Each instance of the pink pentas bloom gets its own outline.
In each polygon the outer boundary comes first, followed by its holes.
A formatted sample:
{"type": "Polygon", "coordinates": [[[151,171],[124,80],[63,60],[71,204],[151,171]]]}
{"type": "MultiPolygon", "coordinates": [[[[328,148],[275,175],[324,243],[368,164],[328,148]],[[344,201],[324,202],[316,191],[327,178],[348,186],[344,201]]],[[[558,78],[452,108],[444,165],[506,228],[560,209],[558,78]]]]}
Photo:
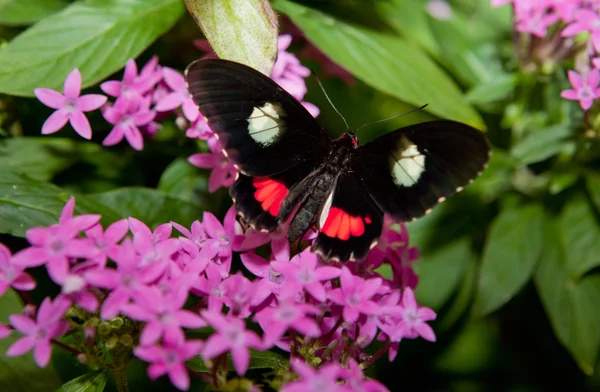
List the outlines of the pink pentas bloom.
{"type": "Polygon", "coordinates": [[[230,351],[236,373],[241,376],[245,374],[248,369],[250,361],[250,355],[249,348],[262,349],[262,344],[259,337],[252,331],[246,330],[244,321],[236,317],[230,316],[224,316],[220,314],[208,311],[204,311],[201,316],[215,329],[215,333],[208,338],[202,352],[202,356],[205,361],[230,351]]]}
{"type": "Polygon", "coordinates": [[[292,300],[285,300],[273,307],[268,306],[256,313],[255,319],[264,331],[263,339],[266,346],[271,346],[281,338],[290,328],[304,335],[314,338],[320,336],[321,331],[313,316],[321,313],[315,305],[298,303],[292,300]]]}
{"type": "Polygon", "coordinates": [[[436,340],[435,334],[433,330],[426,322],[436,318],[435,312],[429,308],[425,307],[419,307],[417,303],[413,292],[410,288],[406,288],[403,293],[401,306],[402,316],[402,323],[404,336],[408,338],[415,338],[419,336],[427,340],[432,342],[436,340]]]}
{"type": "Polygon", "coordinates": [[[197,138],[203,140],[208,140],[214,137],[214,133],[210,128],[204,116],[200,115],[196,120],[192,122],[191,126],[186,130],[186,136],[189,138],[197,138]]]}
{"type": "Polygon", "coordinates": [[[75,304],[81,308],[89,312],[96,312],[99,306],[98,298],[88,290],[88,285],[83,275],[75,273],[69,273],[63,281],[60,297],[63,300],[67,301],[70,305],[75,304]]]}
{"type": "Polygon", "coordinates": [[[221,187],[230,187],[235,180],[237,171],[233,165],[223,153],[221,148],[217,139],[213,138],[208,140],[208,145],[212,153],[199,153],[191,155],[188,159],[189,162],[196,167],[208,169],[213,169],[209,177],[208,187],[210,192],[214,192],[221,187]]]}
{"type": "Polygon", "coordinates": [[[44,123],[42,127],[42,134],[51,134],[56,132],[61,129],[69,122],[75,131],[82,137],[86,139],[91,139],[92,131],[88,120],[83,113],[95,110],[99,108],[106,103],[107,97],[97,94],[91,94],[80,96],[81,91],[82,79],[81,75],[78,69],[74,69],[66,78],[63,89],[64,95],[56,91],[46,88],[38,88],[33,91],[36,96],[44,105],[56,110],[44,123]]]}
{"type": "Polygon", "coordinates": [[[272,268],[290,278],[290,283],[285,285],[282,289],[284,296],[288,297],[303,289],[319,302],[325,302],[326,298],[326,292],[322,282],[331,280],[340,276],[341,272],[340,268],[332,266],[321,265],[318,260],[317,255],[308,248],[302,252],[293,257],[289,262],[283,261],[277,261],[272,263],[272,268]]]}
{"type": "Polygon", "coordinates": [[[353,275],[348,268],[343,266],[340,277],[341,288],[331,290],[328,294],[330,300],[334,303],[343,307],[343,317],[346,322],[355,322],[358,318],[360,314],[371,315],[375,315],[380,313],[380,308],[372,299],[382,284],[382,280],[379,278],[368,279],[366,280],[359,276],[353,275]]]}
{"type": "Polygon", "coordinates": [[[221,284],[224,294],[222,298],[224,303],[230,310],[231,314],[244,318],[248,317],[251,313],[250,306],[256,291],[256,282],[250,281],[239,272],[225,279],[221,284]]]}
{"type": "Polygon", "coordinates": [[[0,339],[3,339],[7,337],[11,334],[12,329],[8,326],[2,323],[0,323],[0,339]]]}
{"type": "MultiPolygon", "coordinates": [[[[141,257],[140,267],[144,267],[150,265],[157,265],[163,272],[166,271],[172,261],[171,256],[180,250],[180,243],[178,239],[168,237],[162,240],[158,240],[150,231],[141,230],[134,233],[133,244],[136,251],[141,257]]],[[[169,235],[171,226],[169,223],[169,235]]]]}
{"type": "Polygon", "coordinates": [[[140,288],[145,287],[156,281],[164,271],[163,266],[156,264],[152,264],[145,267],[140,267],[141,259],[137,254],[130,239],[125,239],[121,245],[114,259],[117,265],[117,270],[108,268],[89,271],[85,273],[86,281],[97,287],[110,290],[108,296],[104,299],[101,311],[101,317],[106,320],[114,317],[121,312],[123,305],[129,302],[140,288]]]}
{"type": "Polygon", "coordinates": [[[517,31],[530,33],[536,36],[541,37],[546,36],[548,27],[557,22],[560,18],[557,14],[551,13],[547,13],[546,10],[533,10],[527,13],[522,13],[516,26],[517,31]]]}
{"type": "Polygon", "coordinates": [[[571,100],[578,100],[582,109],[587,110],[591,107],[595,99],[600,98],[600,89],[598,85],[600,81],[600,70],[596,69],[592,69],[587,76],[583,76],[574,71],[568,71],[568,77],[573,89],[565,90],[561,92],[561,97],[571,100]]]}
{"type": "Polygon", "coordinates": [[[225,289],[222,285],[223,278],[220,270],[217,265],[213,263],[209,263],[204,271],[206,277],[201,276],[193,286],[193,290],[192,291],[203,296],[207,297],[209,311],[215,313],[220,313],[222,309],[224,302],[225,289]]]}
{"type": "Polygon", "coordinates": [[[140,336],[140,341],[141,345],[148,345],[153,344],[162,337],[167,341],[178,341],[183,340],[184,335],[181,327],[192,328],[200,328],[207,325],[200,316],[190,311],[182,309],[188,295],[187,290],[173,287],[171,292],[164,295],[157,286],[151,286],[149,287],[141,287],[133,294],[134,302],[132,303],[123,305],[122,310],[125,315],[135,320],[147,322],[140,336]]]}
{"type": "Polygon", "coordinates": [[[151,90],[162,78],[162,74],[158,65],[158,57],[153,56],[143,68],[139,75],[136,63],[134,59],[130,59],[126,64],[122,81],[106,81],[100,85],[103,92],[112,97],[123,97],[127,99],[139,99],[151,90]]]}
{"type": "Polygon", "coordinates": [[[33,349],[35,362],[41,367],[45,367],[49,362],[51,355],[51,340],[61,336],[67,332],[69,328],[69,324],[61,319],[70,305],[66,302],[59,300],[52,302],[50,298],[46,297],[39,307],[35,321],[28,317],[21,315],[13,315],[9,316],[11,325],[17,330],[27,336],[18,340],[10,346],[6,353],[7,356],[19,356],[33,349]]]}
{"type": "Polygon", "coordinates": [[[378,381],[366,378],[358,362],[353,358],[348,358],[348,368],[341,371],[341,378],[345,380],[346,391],[351,392],[389,392],[389,390],[382,384],[378,381]]]}
{"type": "Polygon", "coordinates": [[[272,300],[278,298],[283,299],[282,290],[287,287],[284,298],[295,297],[297,293],[301,291],[302,286],[298,284],[293,284],[291,280],[284,274],[274,269],[272,263],[253,253],[245,253],[240,256],[242,262],[247,269],[256,276],[260,278],[257,283],[256,292],[252,304],[255,306],[270,304],[272,300]]]}
{"type": "Polygon", "coordinates": [[[11,262],[11,252],[7,247],[0,243],[0,297],[8,290],[9,286],[20,291],[28,291],[32,290],[36,287],[36,283],[30,275],[24,272],[24,267],[15,265],[11,262]]]}
{"type": "Polygon", "coordinates": [[[172,91],[160,99],[155,106],[154,110],[161,112],[170,111],[175,109],[181,106],[184,114],[187,119],[192,122],[196,120],[201,115],[187,88],[184,76],[176,70],[167,67],[163,67],[163,75],[164,81],[172,90],[172,91]]]}
{"type": "Polygon", "coordinates": [[[76,237],[79,233],[98,223],[100,215],[81,215],[68,220],[62,224],[29,229],[26,233],[26,238],[32,246],[17,253],[13,256],[13,264],[25,267],[35,267],[45,264],[52,279],[57,283],[61,284],[67,275],[69,268],[69,258],[84,258],[93,255],[94,249],[89,240],[76,237]]]}
{"type": "Polygon", "coordinates": [[[183,226],[174,222],[170,222],[174,227],[187,238],[195,243],[198,247],[206,247],[207,243],[216,241],[208,236],[201,222],[195,220],[191,226],[191,230],[189,230],[183,226]]]}
{"type": "Polygon", "coordinates": [[[315,369],[308,364],[298,359],[294,359],[291,363],[292,369],[300,376],[300,380],[291,382],[285,385],[280,392],[344,392],[347,390],[339,382],[340,377],[344,370],[338,363],[329,363],[325,364],[318,369],[315,369]]]}
{"type": "Polygon", "coordinates": [[[592,9],[581,8],[575,12],[574,17],[572,23],[567,26],[562,32],[562,36],[568,37],[573,36],[586,31],[590,32],[593,35],[600,34],[600,15],[592,9]]]}
{"type": "Polygon", "coordinates": [[[224,218],[223,225],[211,212],[204,212],[203,217],[203,226],[208,236],[214,240],[218,246],[219,251],[218,256],[215,261],[219,267],[223,277],[228,276],[231,268],[232,256],[232,251],[237,250],[243,239],[241,224],[236,220],[236,213],[233,205],[227,212],[224,218]]]}
{"type": "Polygon", "coordinates": [[[150,362],[147,372],[149,377],[154,380],[167,373],[172,384],[179,389],[184,391],[189,389],[190,383],[189,375],[184,362],[198,355],[202,348],[202,342],[195,340],[180,340],[178,341],[165,341],[163,345],[141,346],[135,348],[134,352],[137,357],[147,362],[150,362]]]}
{"type": "Polygon", "coordinates": [[[102,143],[105,146],[110,146],[118,144],[124,137],[135,150],[143,150],[143,137],[139,127],[149,123],[155,118],[155,112],[149,109],[150,102],[150,98],[128,99],[120,96],[116,101],[113,106],[106,108],[103,112],[103,116],[109,123],[114,125],[112,130],[102,143]]]}
{"type": "Polygon", "coordinates": [[[100,224],[93,226],[85,231],[87,237],[91,240],[92,244],[95,248],[95,254],[90,258],[93,263],[103,267],[106,265],[107,257],[112,259],[118,251],[119,245],[118,243],[125,237],[129,229],[128,221],[125,219],[113,223],[104,231],[100,224]]]}
{"type": "Polygon", "coordinates": [[[171,236],[172,230],[172,225],[169,223],[162,224],[156,227],[157,228],[153,231],[143,222],[133,217],[129,217],[128,219],[130,231],[134,236],[141,236],[145,237],[151,241],[152,243],[156,244],[167,239],[171,236]]]}

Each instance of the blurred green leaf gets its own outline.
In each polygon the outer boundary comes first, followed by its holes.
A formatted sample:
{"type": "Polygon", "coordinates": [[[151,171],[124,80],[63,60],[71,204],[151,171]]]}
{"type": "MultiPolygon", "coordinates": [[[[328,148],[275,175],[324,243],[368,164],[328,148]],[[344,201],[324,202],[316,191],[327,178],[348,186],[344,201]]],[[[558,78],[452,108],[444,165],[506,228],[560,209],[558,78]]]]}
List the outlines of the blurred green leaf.
{"type": "Polygon", "coordinates": [[[34,23],[60,10],[68,5],[67,0],[0,0],[0,24],[12,26],[27,25],[34,23]]]}
{"type": "MultiPolygon", "coordinates": [[[[40,368],[35,362],[31,353],[16,357],[8,357],[4,354],[8,348],[18,339],[23,336],[17,332],[13,332],[12,335],[4,339],[0,340],[0,390],[8,392],[43,392],[52,391],[60,386],[60,380],[51,364],[44,368],[40,368]]],[[[7,324],[9,322],[8,317],[11,314],[22,314],[22,307],[20,300],[13,290],[9,289],[4,295],[0,296],[0,322],[7,324]]]]}
{"type": "Polygon", "coordinates": [[[466,97],[468,101],[474,104],[485,104],[500,101],[508,97],[514,90],[518,82],[517,76],[514,74],[502,74],[490,80],[477,85],[467,92],[466,97]]]}
{"type": "Polygon", "coordinates": [[[566,140],[571,134],[570,126],[563,124],[559,124],[540,130],[531,133],[512,148],[511,155],[518,160],[520,164],[525,165],[545,160],[573,146],[573,142],[566,140]]]}
{"type": "Polygon", "coordinates": [[[151,228],[172,221],[188,226],[195,220],[201,218],[203,210],[200,206],[175,198],[157,190],[144,188],[121,188],[116,190],[97,194],[92,194],[84,196],[87,200],[96,202],[111,209],[113,214],[117,215],[121,219],[131,217],[137,218],[145,223],[151,228]]]}
{"type": "Polygon", "coordinates": [[[419,278],[419,283],[415,293],[420,304],[430,307],[435,310],[439,310],[456,290],[460,283],[466,271],[467,265],[476,258],[471,249],[471,242],[469,237],[462,237],[453,242],[433,251],[425,253],[422,257],[417,266],[417,271],[419,278]]]}
{"type": "Polygon", "coordinates": [[[595,173],[591,172],[586,175],[586,181],[587,189],[592,201],[595,205],[598,212],[600,212],[600,174],[595,173]]]}
{"type": "Polygon", "coordinates": [[[202,206],[207,206],[211,201],[208,191],[208,183],[206,173],[202,172],[192,165],[184,158],[178,158],[169,165],[162,174],[158,184],[157,189],[171,196],[202,206]]]}
{"type": "Polygon", "coordinates": [[[496,198],[511,187],[511,176],[515,164],[509,155],[503,151],[498,149],[494,149],[487,166],[481,175],[470,185],[466,188],[464,192],[469,193],[474,193],[480,195],[486,202],[490,202],[496,198]]]}
{"type": "Polygon", "coordinates": [[[582,370],[588,375],[592,374],[596,363],[600,346],[600,311],[600,275],[591,275],[578,282],[572,279],[566,265],[567,253],[564,242],[559,234],[558,227],[553,222],[549,222],[545,227],[544,233],[545,239],[542,255],[534,276],[534,280],[544,307],[550,319],[553,328],[559,340],[571,353],[582,370]]]}
{"type": "MultiPolygon", "coordinates": [[[[256,369],[281,369],[289,366],[289,360],[280,355],[270,351],[258,351],[250,348],[250,356],[251,354],[249,370],[256,369]]],[[[211,369],[207,368],[203,360],[199,357],[195,357],[186,363],[189,368],[193,370],[205,373],[211,372],[211,369]]],[[[227,359],[228,363],[227,368],[234,372],[233,362],[232,364],[231,354],[227,354],[227,359]]]]}
{"type": "Polygon", "coordinates": [[[85,2],[75,2],[60,12],[42,20],[18,36],[0,51],[0,92],[13,95],[32,96],[35,87],[45,87],[61,90],[66,76],[76,67],[82,72],[84,87],[92,85],[118,70],[131,58],[135,58],[158,37],[175,24],[183,12],[184,6],[180,0],[90,0],[85,2]]]}
{"type": "Polygon", "coordinates": [[[56,392],[102,392],[106,385],[106,370],[96,370],[96,371],[88,373],[76,378],[69,381],[61,386],[56,392]]]}
{"type": "Polygon", "coordinates": [[[473,311],[476,316],[480,317],[495,311],[511,299],[529,280],[539,259],[543,246],[543,239],[542,232],[544,224],[544,213],[541,205],[526,205],[528,206],[505,207],[491,225],[484,248],[478,285],[473,311]]]}
{"type": "Polygon", "coordinates": [[[278,28],[277,17],[268,0],[186,0],[188,10],[202,30],[217,55],[221,58],[236,61],[252,67],[266,75],[270,74],[277,57],[278,47],[278,28]]]}
{"type": "Polygon", "coordinates": [[[319,12],[285,0],[274,1],[275,8],[287,14],[303,31],[308,38],[334,61],[340,64],[366,83],[386,93],[417,106],[428,103],[426,110],[441,117],[464,122],[479,128],[484,128],[484,124],[478,113],[471,107],[455,84],[427,55],[398,36],[384,34],[342,22],[319,12]]]}
{"type": "Polygon", "coordinates": [[[549,192],[554,195],[558,194],[570,187],[574,185],[580,177],[580,171],[576,168],[571,168],[567,171],[553,172],[550,173],[549,188],[549,192]]]}
{"type": "Polygon", "coordinates": [[[574,280],[578,280],[582,276],[588,271],[593,268],[600,265],[600,224],[596,218],[595,211],[586,197],[581,195],[569,199],[563,210],[560,219],[560,227],[564,237],[566,246],[566,257],[567,269],[574,280]]]}

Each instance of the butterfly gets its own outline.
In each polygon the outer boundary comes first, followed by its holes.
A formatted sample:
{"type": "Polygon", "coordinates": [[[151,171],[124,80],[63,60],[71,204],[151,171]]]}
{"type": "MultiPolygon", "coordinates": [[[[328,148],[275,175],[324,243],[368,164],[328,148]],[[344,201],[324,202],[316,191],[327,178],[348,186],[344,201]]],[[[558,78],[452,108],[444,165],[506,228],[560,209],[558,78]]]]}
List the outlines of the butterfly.
{"type": "Polygon", "coordinates": [[[311,249],[326,260],[343,262],[362,260],[377,243],[382,231],[384,213],[398,221],[410,221],[425,215],[435,206],[474,180],[486,167],[490,154],[489,142],[482,132],[466,124],[447,120],[426,122],[401,128],[360,146],[356,134],[349,132],[336,139],[331,139],[303,105],[272,80],[249,66],[223,59],[206,59],[193,62],[185,71],[188,90],[222,147],[223,154],[235,165],[238,175],[230,190],[237,213],[252,229],[269,232],[286,227],[288,241],[292,243],[301,238],[314,226],[319,231],[311,249]]]}

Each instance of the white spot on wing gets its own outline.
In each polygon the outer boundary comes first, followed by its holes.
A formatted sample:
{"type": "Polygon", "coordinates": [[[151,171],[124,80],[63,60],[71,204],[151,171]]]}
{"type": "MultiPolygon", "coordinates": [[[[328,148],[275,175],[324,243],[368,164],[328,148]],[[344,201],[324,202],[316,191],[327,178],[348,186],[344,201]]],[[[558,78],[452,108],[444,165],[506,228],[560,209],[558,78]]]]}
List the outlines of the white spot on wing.
{"type": "Polygon", "coordinates": [[[283,123],[280,119],[283,113],[282,109],[279,105],[268,102],[263,105],[264,106],[254,108],[251,114],[248,118],[248,131],[253,140],[262,145],[269,145],[275,142],[280,134],[283,130],[283,123]]]}
{"type": "Polygon", "coordinates": [[[397,149],[390,156],[390,163],[392,176],[395,183],[399,186],[409,187],[417,183],[419,179],[425,170],[425,155],[420,153],[416,145],[412,143],[407,139],[403,138],[397,149]]]}
{"type": "Polygon", "coordinates": [[[319,218],[318,225],[319,229],[323,227],[327,219],[330,210],[332,205],[334,190],[332,190],[327,198],[319,216],[319,218]]]}

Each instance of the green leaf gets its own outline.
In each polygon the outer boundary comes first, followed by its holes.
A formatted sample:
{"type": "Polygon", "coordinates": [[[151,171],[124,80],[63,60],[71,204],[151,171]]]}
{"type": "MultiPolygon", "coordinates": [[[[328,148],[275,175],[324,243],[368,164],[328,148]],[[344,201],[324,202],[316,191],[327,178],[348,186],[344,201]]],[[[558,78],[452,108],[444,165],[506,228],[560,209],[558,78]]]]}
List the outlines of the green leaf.
{"type": "Polygon", "coordinates": [[[560,218],[561,230],[565,239],[567,262],[567,269],[570,273],[572,278],[576,280],[582,276],[588,271],[596,266],[600,266],[600,224],[596,218],[594,210],[586,197],[582,195],[579,195],[570,199],[563,210],[560,218]]]}
{"type": "Polygon", "coordinates": [[[419,279],[419,283],[417,287],[416,294],[419,303],[435,310],[439,310],[443,306],[458,287],[466,271],[467,266],[475,257],[471,249],[471,242],[469,237],[463,237],[434,251],[426,253],[422,256],[417,268],[419,279]]]}
{"type": "Polygon", "coordinates": [[[528,206],[505,207],[492,224],[487,239],[483,254],[480,275],[473,312],[477,316],[483,316],[496,310],[510,300],[529,280],[539,259],[543,246],[543,239],[542,232],[544,224],[544,211],[540,205],[530,205],[528,206]]]}
{"type": "Polygon", "coordinates": [[[597,211],[600,212],[600,175],[592,172],[586,175],[586,181],[587,189],[592,201],[596,207],[597,211]]]}
{"type": "MultiPolygon", "coordinates": [[[[289,361],[280,355],[270,351],[266,351],[262,352],[250,348],[250,356],[251,354],[249,370],[256,369],[276,369],[287,368],[289,365],[289,361]]],[[[200,357],[196,357],[187,362],[188,367],[193,370],[207,373],[212,371],[211,369],[207,368],[205,362],[200,357]]],[[[235,371],[233,365],[230,353],[227,357],[228,364],[227,368],[231,371],[235,371]]]]}
{"type": "Polygon", "coordinates": [[[531,133],[512,148],[511,155],[518,160],[520,164],[525,165],[537,162],[542,161],[570,148],[575,144],[565,139],[571,135],[571,128],[567,125],[559,124],[537,131],[531,133]]]}
{"type": "Polygon", "coordinates": [[[187,7],[208,40],[215,52],[220,58],[233,60],[250,66],[269,76],[277,57],[278,47],[278,29],[277,16],[267,0],[186,0],[187,7]]]}
{"type": "Polygon", "coordinates": [[[205,206],[210,205],[211,199],[207,191],[208,187],[208,182],[206,173],[199,170],[188,162],[186,158],[178,158],[171,163],[163,172],[159,181],[157,189],[169,195],[198,205],[205,206]]]}
{"type": "Polygon", "coordinates": [[[280,11],[286,13],[303,31],[307,37],[335,62],[343,66],[366,83],[390,95],[417,106],[429,103],[425,109],[438,116],[464,122],[479,128],[484,128],[484,123],[478,114],[469,104],[451,79],[420,49],[409,44],[398,36],[385,34],[342,22],[317,11],[286,0],[276,0],[273,5],[280,11]]]}
{"type": "Polygon", "coordinates": [[[35,87],[46,87],[60,90],[67,75],[76,67],[82,72],[84,87],[92,85],[118,70],[131,58],[135,58],[158,37],[174,25],[183,12],[182,0],[90,0],[83,2],[75,2],[60,12],[42,20],[18,36],[0,51],[0,92],[13,95],[32,96],[35,87]]]}
{"type": "Polygon", "coordinates": [[[518,77],[514,74],[502,74],[487,81],[477,85],[467,92],[466,97],[468,101],[474,104],[482,104],[491,103],[503,100],[509,96],[514,90],[518,82],[518,77]]]}
{"type": "MultiPolygon", "coordinates": [[[[31,353],[16,357],[9,357],[5,356],[6,350],[18,339],[23,336],[17,332],[13,332],[13,334],[5,339],[0,340],[0,390],[10,392],[45,392],[54,390],[60,386],[60,380],[51,364],[44,368],[40,368],[35,362],[31,353]]],[[[0,322],[7,324],[9,314],[22,314],[22,308],[21,301],[12,289],[6,292],[3,296],[0,296],[0,322]]]]}
{"type": "Polygon", "coordinates": [[[96,194],[85,195],[85,199],[94,202],[111,209],[112,214],[116,215],[120,219],[130,217],[136,218],[144,222],[150,227],[154,227],[158,225],[172,221],[188,226],[194,221],[202,217],[203,209],[196,205],[168,195],[162,192],[153,189],[141,188],[122,188],[117,190],[96,194]]]}
{"type": "Polygon", "coordinates": [[[67,0],[0,0],[0,25],[8,25],[12,26],[27,25],[34,23],[62,9],[68,5],[67,0]]]}
{"type": "Polygon", "coordinates": [[[106,383],[106,370],[96,370],[96,371],[85,374],[69,381],[61,386],[56,392],[101,392],[104,390],[106,383]]]}
{"type": "Polygon", "coordinates": [[[571,353],[582,370],[588,375],[592,374],[596,363],[600,346],[600,311],[600,275],[591,275],[578,282],[573,280],[570,276],[566,263],[568,252],[554,222],[545,225],[545,237],[544,248],[540,262],[534,276],[534,280],[541,299],[558,339],[571,353]]]}

